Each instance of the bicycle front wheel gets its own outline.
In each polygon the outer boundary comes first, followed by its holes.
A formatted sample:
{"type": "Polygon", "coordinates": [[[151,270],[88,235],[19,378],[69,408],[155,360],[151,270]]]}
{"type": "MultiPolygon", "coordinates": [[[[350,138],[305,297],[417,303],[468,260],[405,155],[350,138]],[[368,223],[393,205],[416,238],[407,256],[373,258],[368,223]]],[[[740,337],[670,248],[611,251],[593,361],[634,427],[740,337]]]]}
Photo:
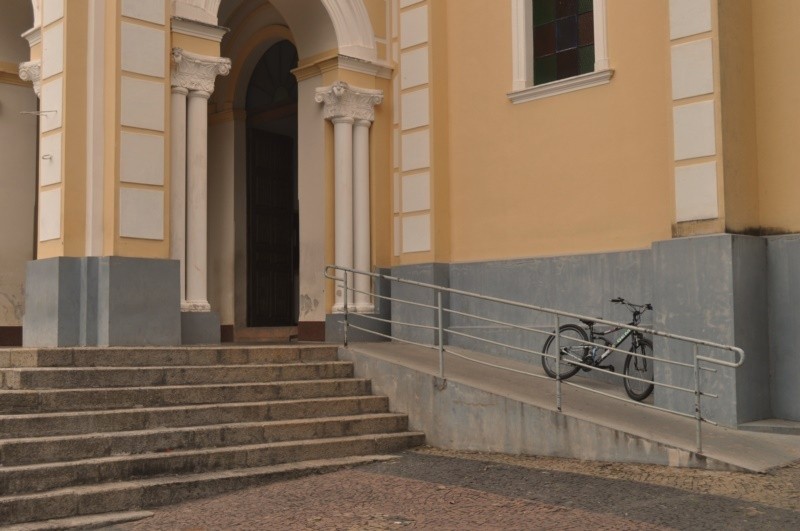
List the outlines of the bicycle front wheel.
{"type": "Polygon", "coordinates": [[[581,367],[569,362],[573,361],[582,362],[589,347],[585,343],[589,339],[582,327],[572,324],[567,324],[559,327],[562,360],[560,364],[556,361],[556,347],[555,336],[551,336],[545,341],[542,352],[551,356],[542,356],[541,360],[544,370],[549,377],[557,378],[557,370],[562,380],[569,378],[577,373],[581,367]]]}
{"type": "Polygon", "coordinates": [[[637,401],[641,401],[647,398],[652,392],[654,388],[653,351],[652,342],[643,338],[638,341],[638,348],[635,353],[640,355],[629,354],[626,358],[624,366],[624,375],[633,377],[637,379],[624,378],[624,386],[627,393],[630,398],[637,401]]]}

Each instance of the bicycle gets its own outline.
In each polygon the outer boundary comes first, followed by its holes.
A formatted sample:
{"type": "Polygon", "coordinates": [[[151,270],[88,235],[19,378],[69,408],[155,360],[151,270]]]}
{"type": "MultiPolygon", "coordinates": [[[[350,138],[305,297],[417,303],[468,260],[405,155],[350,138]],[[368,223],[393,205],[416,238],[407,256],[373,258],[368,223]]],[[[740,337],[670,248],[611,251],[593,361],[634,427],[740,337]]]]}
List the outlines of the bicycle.
{"type": "MultiPolygon", "coordinates": [[[[612,348],[617,348],[631,336],[632,342],[624,364],[623,374],[634,378],[623,378],[625,391],[632,400],[641,401],[647,398],[652,392],[654,387],[653,380],[653,349],[652,342],[644,337],[643,333],[627,328],[625,332],[615,339],[613,343],[604,337],[626,328],[622,326],[601,330],[594,329],[596,321],[579,319],[587,328],[572,324],[566,324],[559,327],[561,354],[560,380],[564,380],[573,376],[582,369],[588,371],[597,368],[614,372],[613,365],[600,365],[613,351],[612,348]],[[575,365],[574,361],[583,365],[575,365]]],[[[555,352],[555,335],[551,335],[545,342],[542,351],[550,356],[541,356],[542,366],[549,377],[557,378],[555,367],[557,362],[555,352]]],[[[638,326],[644,313],[653,309],[651,304],[633,304],[618,296],[609,302],[625,305],[632,314],[631,326],[638,326]]]]}

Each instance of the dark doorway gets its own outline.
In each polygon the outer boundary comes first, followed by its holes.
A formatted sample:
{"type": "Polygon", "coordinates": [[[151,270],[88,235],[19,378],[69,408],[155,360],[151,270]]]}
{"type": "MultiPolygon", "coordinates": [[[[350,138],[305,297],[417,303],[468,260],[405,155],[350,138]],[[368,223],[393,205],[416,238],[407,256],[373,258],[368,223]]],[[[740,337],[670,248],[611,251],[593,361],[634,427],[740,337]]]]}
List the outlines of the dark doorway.
{"type": "Polygon", "coordinates": [[[269,48],[257,65],[249,83],[246,103],[248,124],[247,158],[248,162],[247,193],[247,326],[252,327],[293,326],[297,324],[299,297],[299,251],[297,165],[297,84],[291,70],[297,66],[297,51],[289,41],[282,41],[269,48]]]}

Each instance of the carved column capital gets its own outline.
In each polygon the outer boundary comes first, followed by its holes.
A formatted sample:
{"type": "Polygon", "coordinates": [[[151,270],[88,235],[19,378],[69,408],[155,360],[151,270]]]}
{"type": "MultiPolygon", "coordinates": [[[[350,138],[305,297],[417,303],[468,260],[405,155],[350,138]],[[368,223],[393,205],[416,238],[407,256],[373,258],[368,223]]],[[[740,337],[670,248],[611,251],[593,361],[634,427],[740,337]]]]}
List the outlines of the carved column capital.
{"type": "Polygon", "coordinates": [[[374,107],[382,103],[383,99],[383,91],[379,90],[350,87],[346,82],[338,81],[329,86],[316,89],[315,98],[316,103],[324,103],[324,118],[331,120],[338,118],[350,118],[354,120],[366,120],[371,122],[375,120],[374,107]]]}
{"type": "Polygon", "coordinates": [[[41,68],[41,61],[30,61],[19,64],[19,77],[25,81],[31,81],[33,84],[33,88],[38,98],[40,94],[41,68]]]}
{"type": "Polygon", "coordinates": [[[172,86],[185,88],[194,91],[201,91],[211,94],[214,90],[215,78],[220,75],[224,76],[229,74],[231,67],[231,61],[227,58],[205,56],[185,51],[180,48],[172,48],[172,59],[173,63],[171,81],[172,86]]]}

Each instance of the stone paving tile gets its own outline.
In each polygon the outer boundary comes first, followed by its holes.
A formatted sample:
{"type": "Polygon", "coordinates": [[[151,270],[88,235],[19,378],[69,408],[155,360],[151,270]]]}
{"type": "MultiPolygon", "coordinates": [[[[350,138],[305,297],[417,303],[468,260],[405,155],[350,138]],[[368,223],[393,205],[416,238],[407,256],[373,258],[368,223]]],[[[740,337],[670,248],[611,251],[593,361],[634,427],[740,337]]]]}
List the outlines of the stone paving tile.
{"type": "Polygon", "coordinates": [[[800,529],[800,508],[797,493],[800,465],[765,475],[712,472],[652,466],[599,463],[562,459],[510,456],[425,449],[405,453],[398,460],[272,484],[211,498],[158,509],[152,518],[112,528],[118,530],[310,529],[357,530],[412,529],[470,530],[575,529],[800,529]]]}

